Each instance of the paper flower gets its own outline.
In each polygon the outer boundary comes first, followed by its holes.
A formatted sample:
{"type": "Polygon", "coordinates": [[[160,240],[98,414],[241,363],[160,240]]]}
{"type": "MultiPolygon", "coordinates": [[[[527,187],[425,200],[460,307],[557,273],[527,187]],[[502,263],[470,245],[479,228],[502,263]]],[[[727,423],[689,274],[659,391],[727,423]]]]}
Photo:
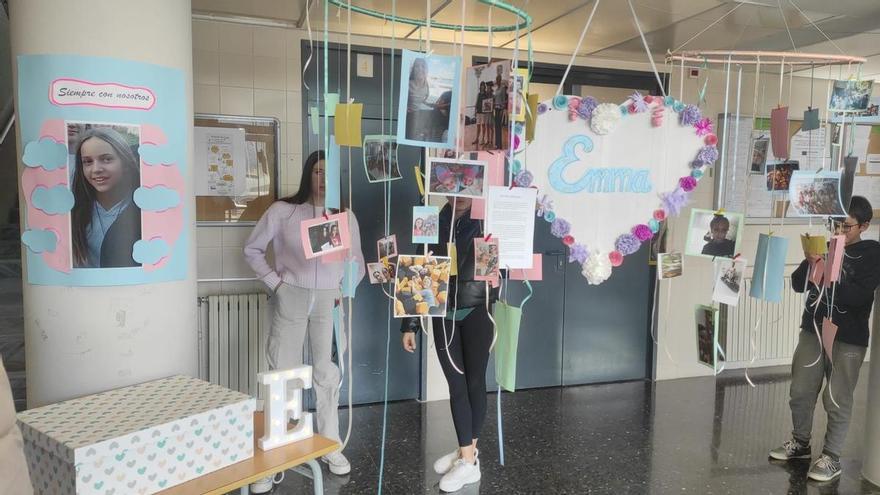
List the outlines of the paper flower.
{"type": "Polygon", "coordinates": [[[622,234],[615,240],[615,249],[624,255],[629,255],[635,253],[639,248],[641,243],[633,234],[622,234]]]}
{"type": "Polygon", "coordinates": [[[678,188],[669,193],[661,194],[661,198],[664,210],[670,215],[675,216],[679,215],[682,209],[688,202],[688,194],[682,188],[678,188]]]}
{"type": "Polygon", "coordinates": [[[702,178],[704,174],[702,170],[698,168],[696,168],[691,171],[691,175],[694,179],[699,180],[702,178]]]}
{"type": "Polygon", "coordinates": [[[705,138],[704,141],[706,145],[713,146],[717,145],[718,139],[716,135],[712,133],[708,133],[705,138]]]}
{"type": "Polygon", "coordinates": [[[561,218],[556,218],[552,223],[550,228],[551,234],[556,237],[561,238],[569,234],[571,227],[569,222],[561,218]]]}
{"type": "Polygon", "coordinates": [[[592,116],[593,112],[598,105],[598,101],[594,98],[590,96],[588,96],[581,99],[580,103],[577,109],[578,116],[585,120],[589,120],[592,116]]]}
{"type": "Polygon", "coordinates": [[[676,102],[672,105],[674,110],[674,111],[679,113],[683,111],[686,107],[686,105],[682,102],[676,102]]]}
{"type": "Polygon", "coordinates": [[[698,107],[693,105],[688,105],[680,112],[680,121],[681,125],[690,126],[697,124],[700,120],[702,116],[700,111],[698,107]]]}
{"type": "Polygon", "coordinates": [[[612,267],[617,267],[622,265],[623,261],[623,255],[618,251],[612,251],[608,256],[609,261],[612,267]]]}
{"type": "Polygon", "coordinates": [[[635,226],[632,230],[632,234],[641,242],[647,241],[653,237],[653,233],[648,225],[640,224],[635,226]]]}
{"type": "Polygon", "coordinates": [[[695,188],[697,184],[697,180],[693,177],[689,175],[690,176],[684,176],[679,179],[679,184],[680,188],[686,192],[690,192],[695,188]]]}
{"type": "Polygon", "coordinates": [[[659,221],[655,219],[650,219],[648,225],[649,227],[653,233],[657,233],[660,229],[660,221],[659,221]]]}
{"type": "Polygon", "coordinates": [[[553,201],[548,195],[544,194],[542,197],[537,200],[537,207],[536,216],[543,217],[546,212],[552,212],[553,208],[553,201]]]}
{"type": "Polygon", "coordinates": [[[515,176],[514,181],[515,185],[519,187],[528,187],[532,184],[534,177],[532,173],[527,170],[522,170],[515,176]]]}
{"type": "Polygon", "coordinates": [[[653,213],[652,217],[658,221],[662,221],[666,219],[666,212],[662,209],[658,209],[653,212],[653,213]]]}
{"type": "Polygon", "coordinates": [[[714,163],[718,159],[719,153],[715,146],[703,146],[699,151],[697,155],[697,161],[701,162],[707,165],[714,163]]]}
{"type": "Polygon", "coordinates": [[[589,253],[585,246],[575,243],[570,246],[570,250],[568,260],[570,263],[575,261],[581,264],[585,262],[589,256],[589,253]]]}
{"type": "Polygon", "coordinates": [[[544,103],[540,103],[537,108],[538,115],[543,114],[548,110],[548,106],[544,103]]]}
{"type": "Polygon", "coordinates": [[[645,95],[644,97],[644,101],[648,104],[650,104],[654,102],[654,97],[651,95],[645,95]]]}
{"type": "Polygon", "coordinates": [[[592,253],[582,265],[582,274],[587,280],[590,285],[599,285],[608,279],[612,272],[612,266],[608,256],[603,253],[592,253]]]}
{"type": "Polygon", "coordinates": [[[522,165],[519,159],[514,159],[510,166],[512,174],[518,174],[522,169],[522,165]]]}
{"type": "Polygon", "coordinates": [[[560,110],[566,110],[568,106],[568,97],[562,95],[558,95],[553,98],[552,102],[555,109],[560,110]]]}
{"type": "MultiPolygon", "coordinates": [[[[625,116],[631,113],[630,110],[630,106],[628,105],[620,105],[619,108],[621,116],[625,116]]],[[[635,112],[631,112],[633,113],[635,113],[635,112]]]]}
{"type": "Polygon", "coordinates": [[[616,126],[622,117],[619,109],[617,105],[608,103],[604,103],[599,105],[594,109],[591,120],[591,128],[596,134],[603,135],[610,133],[616,126]]]}
{"type": "Polygon", "coordinates": [[[544,213],[544,217],[545,221],[552,223],[554,220],[555,222],[556,217],[555,213],[552,211],[547,211],[544,213]]]}
{"type": "Polygon", "coordinates": [[[576,120],[578,117],[577,109],[578,109],[581,99],[581,98],[574,96],[570,98],[569,97],[568,106],[569,120],[572,121],[576,120]]]}
{"type": "MultiPolygon", "coordinates": [[[[704,136],[709,134],[713,132],[713,125],[711,121],[707,118],[703,118],[693,124],[695,126],[697,135],[700,136],[704,136]]],[[[717,143],[717,137],[716,140],[717,143]]]]}
{"type": "Polygon", "coordinates": [[[664,101],[664,105],[669,106],[674,106],[675,102],[675,101],[674,97],[670,96],[666,96],[663,101],[664,101]]]}
{"type": "Polygon", "coordinates": [[[644,112],[648,110],[648,103],[643,95],[639,91],[635,91],[630,97],[631,103],[631,108],[635,113],[639,113],[644,112]]]}
{"type": "Polygon", "coordinates": [[[573,245],[575,241],[574,237],[570,235],[567,235],[562,238],[563,245],[564,243],[567,247],[573,245]]]}
{"type": "Polygon", "coordinates": [[[652,112],[652,118],[651,122],[653,127],[658,127],[662,126],[665,109],[665,107],[661,106],[657,106],[652,112]]]}

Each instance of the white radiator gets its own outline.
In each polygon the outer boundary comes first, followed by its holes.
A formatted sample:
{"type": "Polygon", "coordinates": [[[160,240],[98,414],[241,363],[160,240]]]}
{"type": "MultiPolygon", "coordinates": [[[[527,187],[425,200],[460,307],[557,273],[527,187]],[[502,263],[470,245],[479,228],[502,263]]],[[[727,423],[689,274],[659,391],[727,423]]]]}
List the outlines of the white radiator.
{"type": "Polygon", "coordinates": [[[756,359],[751,367],[785,365],[790,364],[798,339],[803,308],[803,295],[792,291],[790,278],[785,276],[782,301],[778,303],[771,303],[749,297],[752,279],[746,278],[742,296],[737,307],[722,307],[721,321],[719,326],[726,323],[727,335],[727,368],[742,368],[747,366],[752,356],[750,338],[760,318],[760,325],[753,335],[756,359]],[[727,314],[725,319],[724,314],[725,309],[727,314]]]}
{"type": "Polygon", "coordinates": [[[257,397],[262,396],[256,381],[258,371],[268,371],[268,364],[266,358],[266,343],[270,325],[268,296],[262,293],[222,295],[212,295],[200,299],[202,335],[207,337],[200,347],[201,355],[200,362],[203,378],[213,383],[257,397]]]}

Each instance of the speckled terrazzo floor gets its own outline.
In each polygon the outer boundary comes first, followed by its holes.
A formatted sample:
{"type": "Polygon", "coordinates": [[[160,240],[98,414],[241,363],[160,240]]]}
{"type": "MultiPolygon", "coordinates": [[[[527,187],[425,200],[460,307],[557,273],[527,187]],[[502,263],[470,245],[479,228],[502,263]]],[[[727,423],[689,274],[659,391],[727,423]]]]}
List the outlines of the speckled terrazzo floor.
{"type": "MultiPolygon", "coordinates": [[[[474,494],[880,494],[880,490],[861,480],[862,429],[865,419],[867,364],[857,388],[853,423],[843,457],[843,477],[826,485],[805,481],[809,462],[770,463],[766,452],[786,438],[791,425],[787,405],[788,378],[784,370],[774,369],[757,374],[757,388],[751,390],[739,371],[716,379],[702,378],[651,383],[639,382],[522,391],[503,395],[505,466],[499,466],[494,394],[490,395],[490,410],[481,445],[482,481],[458,493],[474,494]]],[[[427,404],[404,402],[389,405],[383,494],[438,493],[439,476],[431,470],[434,459],[456,447],[447,401],[427,404]]],[[[355,430],[346,453],[354,466],[351,475],[336,478],[325,470],[325,494],[377,494],[382,414],[380,405],[355,408],[355,430]]],[[[310,480],[291,472],[275,490],[276,494],[312,493],[310,480]]],[[[824,430],[824,413],[819,405],[814,436],[819,440],[824,430]]],[[[814,439],[814,453],[819,453],[821,442],[814,439]]]]}

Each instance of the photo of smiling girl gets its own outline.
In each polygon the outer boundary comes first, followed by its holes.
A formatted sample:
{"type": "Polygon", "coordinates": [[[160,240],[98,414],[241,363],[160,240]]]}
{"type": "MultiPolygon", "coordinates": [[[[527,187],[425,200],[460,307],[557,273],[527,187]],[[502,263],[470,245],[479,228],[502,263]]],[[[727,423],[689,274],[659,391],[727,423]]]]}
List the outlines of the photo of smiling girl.
{"type": "Polygon", "coordinates": [[[141,237],[141,212],[133,200],[133,194],[140,184],[139,156],[137,152],[138,136],[136,127],[117,126],[121,131],[108,126],[94,126],[80,135],[75,155],[73,178],[71,188],[75,200],[71,213],[73,268],[102,268],[139,266],[132,256],[133,246],[141,237]]]}

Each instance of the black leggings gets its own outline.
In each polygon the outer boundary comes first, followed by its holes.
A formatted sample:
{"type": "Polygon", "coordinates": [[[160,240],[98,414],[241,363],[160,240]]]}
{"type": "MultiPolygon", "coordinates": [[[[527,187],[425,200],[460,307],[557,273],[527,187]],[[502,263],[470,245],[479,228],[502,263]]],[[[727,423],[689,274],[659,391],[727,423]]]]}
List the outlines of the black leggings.
{"type": "Polygon", "coordinates": [[[455,323],[454,334],[452,330],[452,321],[433,318],[433,332],[435,345],[441,366],[449,386],[451,411],[460,448],[471,445],[473,440],[478,438],[485,419],[487,407],[486,372],[493,335],[493,326],[488,316],[485,306],[478,306],[464,319],[455,323]],[[453,337],[448,351],[454,363],[465,374],[460,374],[449,362],[444,339],[444,323],[446,327],[446,338],[453,337]]]}

